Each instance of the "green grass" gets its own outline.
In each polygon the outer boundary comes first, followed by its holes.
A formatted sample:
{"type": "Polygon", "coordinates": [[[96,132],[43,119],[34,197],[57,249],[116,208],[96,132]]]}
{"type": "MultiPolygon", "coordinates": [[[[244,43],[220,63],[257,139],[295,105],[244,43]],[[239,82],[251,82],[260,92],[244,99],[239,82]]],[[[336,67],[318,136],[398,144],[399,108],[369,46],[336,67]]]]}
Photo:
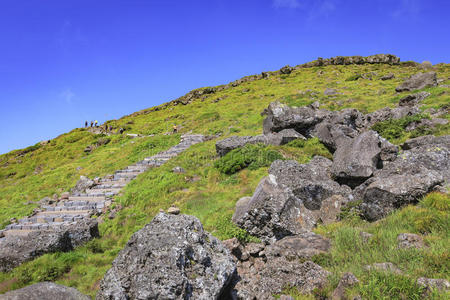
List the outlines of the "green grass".
{"type": "MultiPolygon", "coordinates": [[[[273,75],[268,78],[245,83],[202,96],[186,106],[170,104],[153,109],[147,109],[107,123],[115,128],[124,127],[129,132],[156,136],[133,139],[119,135],[107,137],[90,133],[80,128],[55,138],[45,145],[38,144],[22,150],[17,150],[0,156],[0,226],[6,225],[10,218],[27,216],[36,206],[39,199],[66,191],[74,185],[81,175],[92,177],[105,175],[172,146],[178,142],[180,135],[163,135],[171,131],[173,124],[179,125],[180,133],[192,132],[224,138],[233,135],[256,135],[262,132],[262,111],[271,102],[277,100],[293,106],[300,106],[319,101],[322,108],[331,109],[357,108],[365,113],[387,106],[394,107],[407,92],[396,94],[395,87],[405,78],[422,70],[418,67],[377,65],[351,65],[319,67],[295,70],[289,75],[273,75]],[[372,80],[362,79],[346,81],[351,75],[377,72],[372,80]],[[336,88],[340,94],[326,97],[322,92],[327,88],[336,88]],[[389,73],[395,73],[395,79],[383,81],[378,78],[389,73]],[[95,149],[88,155],[83,150],[92,144],[95,149]]],[[[214,165],[218,160],[214,140],[196,145],[159,168],[149,170],[130,183],[112,205],[123,207],[112,220],[106,218],[100,225],[101,238],[92,241],[72,252],[48,254],[19,266],[10,273],[0,273],[0,292],[48,279],[76,288],[89,295],[95,295],[100,280],[131,235],[148,223],[159,210],[176,204],[183,213],[197,216],[207,230],[221,239],[236,237],[244,241],[255,240],[230,222],[235,204],[241,197],[252,195],[258,183],[267,173],[268,161],[258,166],[222,173],[214,165]],[[182,166],[186,171],[185,175],[170,172],[174,166],[182,166]]],[[[318,258],[333,274],[332,285],[337,284],[338,276],[345,271],[352,271],[362,282],[355,291],[370,299],[369,291],[400,299],[400,294],[414,297],[419,292],[413,283],[417,276],[448,278],[448,265],[443,264],[448,258],[448,232],[441,226],[448,226],[448,202],[427,198],[420,207],[408,207],[376,224],[366,224],[349,211],[344,221],[317,230],[333,239],[333,250],[329,256],[318,258]],[[398,232],[416,232],[424,234],[429,247],[419,251],[402,251],[395,249],[395,239],[398,232]],[[390,260],[404,270],[407,276],[398,278],[361,270],[363,265],[390,260]],[[358,229],[375,233],[375,240],[368,245],[362,245],[358,236],[358,229]],[[409,258],[414,264],[408,266],[409,258]]],[[[283,146],[270,146],[263,149],[264,153],[277,152],[285,158],[307,163],[315,154],[332,158],[332,154],[316,139],[305,141],[295,141],[283,146]]],[[[432,94],[423,101],[424,107],[438,109],[450,102],[448,89],[435,87],[424,89],[432,94]]],[[[450,78],[450,64],[437,67],[438,78],[450,78]]],[[[446,127],[435,134],[447,134],[446,127]]]]}

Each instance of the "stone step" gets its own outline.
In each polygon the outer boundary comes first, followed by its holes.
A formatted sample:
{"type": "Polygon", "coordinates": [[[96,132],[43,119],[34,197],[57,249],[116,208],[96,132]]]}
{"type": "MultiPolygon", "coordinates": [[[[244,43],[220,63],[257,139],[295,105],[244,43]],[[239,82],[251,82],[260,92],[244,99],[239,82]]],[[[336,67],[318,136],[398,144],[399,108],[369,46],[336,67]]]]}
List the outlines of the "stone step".
{"type": "Polygon", "coordinates": [[[90,215],[92,211],[90,210],[69,210],[65,209],[67,210],[55,211],[44,211],[40,212],[33,216],[37,218],[43,216],[41,217],[48,216],[74,216],[78,215],[83,216],[88,216],[90,215]]]}
{"type": "Polygon", "coordinates": [[[138,175],[144,172],[144,170],[137,170],[121,169],[123,170],[119,170],[114,173],[117,174],[125,174],[132,173],[138,175]]]}
{"type": "Polygon", "coordinates": [[[90,195],[93,194],[99,195],[100,194],[117,194],[123,189],[120,187],[112,187],[108,188],[100,188],[90,189],[86,190],[86,194],[90,195]]]}
{"type": "Polygon", "coordinates": [[[109,184],[106,183],[102,184],[92,187],[91,190],[102,189],[121,189],[125,187],[127,185],[125,184],[109,184]]]}
{"type": "Polygon", "coordinates": [[[6,230],[3,232],[4,236],[10,236],[14,235],[19,236],[25,236],[32,232],[32,230],[13,229],[12,229],[8,230],[6,230]]]}
{"type": "Polygon", "coordinates": [[[133,179],[137,177],[137,174],[133,173],[118,173],[120,174],[115,174],[114,177],[116,179],[126,178],[129,179],[133,179]]]}
{"type": "Polygon", "coordinates": [[[124,178],[120,178],[118,179],[102,179],[100,182],[100,184],[106,184],[104,183],[111,184],[126,184],[130,182],[130,179],[124,178]]]}
{"type": "Polygon", "coordinates": [[[85,195],[81,195],[79,196],[69,196],[68,200],[71,201],[105,201],[107,200],[105,196],[99,196],[85,195]]]}

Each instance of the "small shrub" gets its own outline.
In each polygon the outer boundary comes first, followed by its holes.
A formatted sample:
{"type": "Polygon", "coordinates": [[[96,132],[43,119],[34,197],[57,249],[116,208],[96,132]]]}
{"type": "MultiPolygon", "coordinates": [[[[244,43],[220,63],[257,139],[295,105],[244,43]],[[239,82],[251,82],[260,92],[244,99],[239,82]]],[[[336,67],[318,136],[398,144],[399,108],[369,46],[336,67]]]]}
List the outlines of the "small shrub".
{"type": "MultiPolygon", "coordinates": [[[[428,118],[429,120],[429,116],[422,114],[418,114],[413,116],[409,116],[399,119],[392,119],[385,121],[379,122],[372,126],[371,130],[372,129],[378,132],[382,136],[390,141],[404,137],[408,134],[405,129],[410,123],[420,121],[421,119],[428,118]]],[[[420,133],[418,128],[416,135],[420,133]]]]}
{"type": "Polygon", "coordinates": [[[232,222],[231,218],[232,218],[231,214],[225,214],[217,220],[216,226],[217,232],[214,232],[214,235],[223,240],[232,238],[236,238],[243,243],[254,242],[260,242],[258,238],[252,236],[245,230],[238,227],[232,222]]]}
{"type": "Polygon", "coordinates": [[[278,159],[283,159],[283,156],[274,150],[270,150],[263,145],[254,145],[250,144],[241,148],[235,149],[231,151],[217,161],[216,161],[214,166],[222,173],[230,175],[238,172],[243,169],[247,168],[251,170],[255,170],[262,167],[268,166],[274,161],[278,159]]]}
{"type": "Polygon", "coordinates": [[[433,192],[429,194],[420,202],[423,207],[427,207],[436,209],[440,211],[446,212],[450,212],[450,195],[437,192],[433,192]]]}

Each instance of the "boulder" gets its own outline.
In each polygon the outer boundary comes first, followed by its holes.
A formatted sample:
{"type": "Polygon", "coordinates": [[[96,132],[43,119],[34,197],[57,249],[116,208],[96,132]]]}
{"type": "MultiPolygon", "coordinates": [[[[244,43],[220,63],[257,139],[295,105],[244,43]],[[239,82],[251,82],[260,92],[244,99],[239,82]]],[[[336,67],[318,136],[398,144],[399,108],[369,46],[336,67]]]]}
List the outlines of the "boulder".
{"type": "Polygon", "coordinates": [[[406,79],[403,83],[396,87],[396,91],[399,92],[407,91],[411,91],[424,88],[429,87],[437,86],[437,79],[436,74],[435,72],[431,72],[423,73],[420,72],[411,76],[410,78],[406,79]]]}
{"type": "Polygon", "coordinates": [[[408,140],[403,144],[402,143],[401,148],[404,150],[409,150],[418,147],[420,147],[434,144],[435,145],[439,145],[441,144],[446,145],[450,145],[450,135],[436,137],[432,135],[425,135],[427,136],[422,136],[408,140]]]}
{"type": "Polygon", "coordinates": [[[416,105],[423,100],[431,95],[429,92],[422,91],[422,92],[417,93],[405,96],[399,100],[399,106],[414,106],[416,105]]]}
{"type": "Polygon", "coordinates": [[[44,300],[48,299],[61,300],[90,300],[91,298],[85,295],[84,295],[74,288],[61,285],[50,282],[41,282],[20,289],[8,292],[0,296],[1,299],[6,300],[21,300],[25,299],[30,300],[44,300]]]}
{"type": "Polygon", "coordinates": [[[295,68],[288,66],[290,65],[287,65],[285,66],[278,71],[282,74],[286,74],[286,75],[291,73],[294,69],[295,68]]]}
{"type": "Polygon", "coordinates": [[[324,95],[328,96],[335,95],[339,94],[337,90],[335,89],[330,88],[326,88],[324,92],[324,95]]]}
{"type": "Polygon", "coordinates": [[[282,130],[291,128],[296,130],[299,133],[307,137],[310,136],[310,133],[316,124],[320,122],[328,116],[330,112],[323,110],[318,110],[311,107],[290,107],[279,102],[272,102],[267,109],[267,116],[263,122],[263,131],[265,135],[274,132],[278,132],[282,130]]]}
{"type": "Polygon", "coordinates": [[[290,261],[281,257],[280,258],[270,259],[266,262],[261,258],[256,259],[245,263],[238,267],[238,277],[235,281],[235,285],[230,294],[226,299],[275,299],[274,295],[282,293],[287,286],[295,288],[300,292],[304,294],[309,294],[315,289],[323,288],[328,282],[327,278],[330,273],[311,261],[301,263],[297,260],[290,261]]]}
{"type": "Polygon", "coordinates": [[[332,162],[324,157],[316,156],[307,164],[301,165],[294,161],[286,161],[278,160],[273,162],[269,170],[269,176],[262,179],[250,200],[248,198],[239,201],[233,218],[233,222],[253,235],[268,243],[272,243],[286,236],[299,234],[313,228],[318,220],[322,201],[334,195],[340,195],[345,198],[350,192],[348,187],[342,187],[330,178],[328,173],[332,162]]]}
{"type": "Polygon", "coordinates": [[[25,262],[47,253],[62,251],[69,251],[95,237],[99,237],[98,224],[96,220],[88,219],[76,223],[73,225],[67,226],[57,230],[47,231],[32,231],[26,235],[8,235],[0,240],[0,271],[5,272],[10,270],[25,262]]]}
{"type": "Polygon", "coordinates": [[[268,259],[279,257],[283,257],[290,261],[294,260],[303,259],[311,259],[315,255],[328,252],[331,245],[329,240],[319,235],[312,232],[308,232],[293,236],[289,236],[277,241],[273,244],[269,245],[265,248],[265,254],[268,259]]]}
{"type": "Polygon", "coordinates": [[[326,225],[336,222],[338,220],[343,204],[346,203],[345,198],[340,195],[332,195],[332,196],[322,201],[321,207],[319,213],[319,218],[322,223],[326,225]]]}
{"type": "Polygon", "coordinates": [[[364,115],[364,128],[369,129],[375,124],[379,122],[386,121],[390,119],[399,119],[404,117],[409,116],[415,115],[421,112],[417,106],[403,106],[399,107],[392,108],[386,107],[371,113],[364,115]]]}
{"type": "Polygon", "coordinates": [[[230,253],[219,240],[204,230],[199,220],[193,216],[159,213],[149,224],[134,234],[115,260],[101,282],[96,299],[218,299],[229,283],[236,268],[230,253]]]}
{"type": "Polygon", "coordinates": [[[95,186],[95,182],[92,180],[84,176],[80,176],[80,178],[78,182],[76,183],[75,187],[71,189],[71,192],[75,194],[75,193],[79,193],[80,194],[85,193],[85,190],[88,189],[93,188],[91,187],[95,186]]]}
{"type": "Polygon", "coordinates": [[[173,168],[172,171],[174,173],[180,174],[185,173],[186,173],[185,169],[179,166],[177,166],[173,168]]]}
{"type": "Polygon", "coordinates": [[[381,149],[381,140],[378,134],[374,131],[365,131],[355,138],[344,142],[338,147],[333,156],[333,163],[331,169],[332,174],[338,182],[354,187],[360,184],[368,178],[371,177],[379,164],[381,149]]]}
{"type": "Polygon", "coordinates": [[[398,246],[398,248],[402,249],[417,248],[422,248],[424,247],[424,243],[422,238],[420,235],[408,233],[402,233],[397,236],[398,246]]]}

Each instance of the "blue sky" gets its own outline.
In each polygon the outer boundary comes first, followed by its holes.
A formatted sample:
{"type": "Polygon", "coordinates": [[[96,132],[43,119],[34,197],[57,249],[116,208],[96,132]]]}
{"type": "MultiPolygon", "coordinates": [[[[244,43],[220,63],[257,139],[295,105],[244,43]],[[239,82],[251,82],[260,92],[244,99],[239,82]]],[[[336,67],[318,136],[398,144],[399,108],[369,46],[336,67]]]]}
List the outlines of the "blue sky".
{"type": "Polygon", "coordinates": [[[450,62],[450,23],[449,19],[450,1],[416,0],[365,0],[207,0],[203,1],[143,0],[0,0],[0,153],[28,146],[81,126],[85,120],[98,120],[102,122],[172,100],[195,88],[223,84],[247,75],[278,69],[286,64],[295,65],[321,57],[341,55],[367,55],[379,53],[397,54],[403,60],[450,62]]]}

